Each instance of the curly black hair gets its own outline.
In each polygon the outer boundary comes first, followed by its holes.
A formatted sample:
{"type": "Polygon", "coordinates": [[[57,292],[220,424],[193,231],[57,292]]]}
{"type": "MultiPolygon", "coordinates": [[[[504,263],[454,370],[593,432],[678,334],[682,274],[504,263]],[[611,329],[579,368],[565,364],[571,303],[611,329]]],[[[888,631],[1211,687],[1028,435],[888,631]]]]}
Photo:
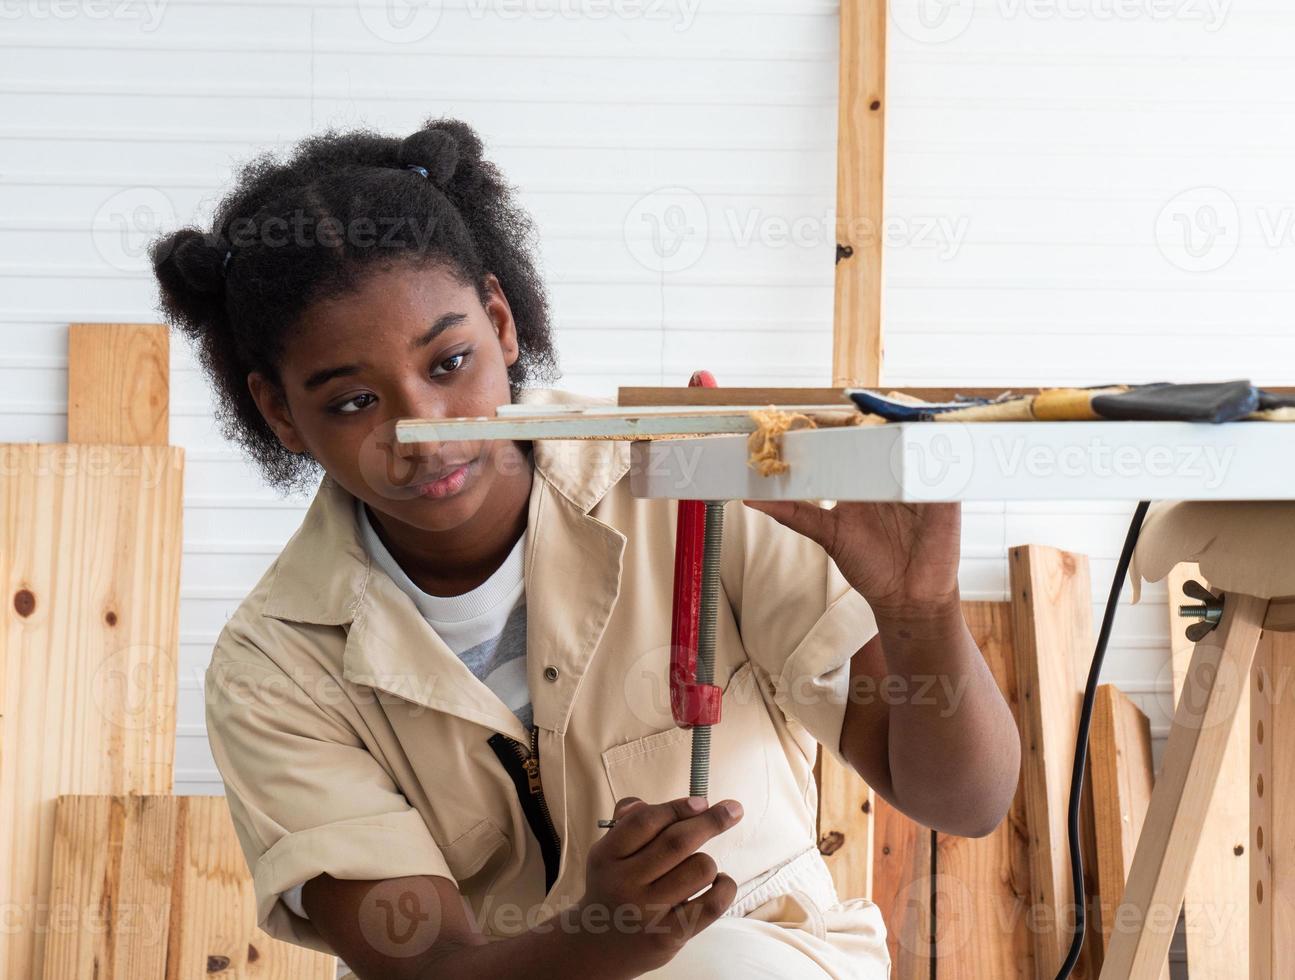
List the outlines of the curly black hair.
{"type": "Polygon", "coordinates": [[[485,276],[495,274],[514,314],[520,356],[508,370],[513,399],[529,384],[549,384],[559,376],[550,327],[548,303],[534,257],[537,241],[532,219],[512,200],[512,190],[494,164],[484,159],[482,141],[470,126],[458,119],[430,119],[422,129],[403,139],[366,129],[323,132],[300,141],[285,162],[265,152],[239,168],[236,187],[216,207],[210,232],[189,226],[153,241],[149,253],[160,288],[160,313],[194,343],[199,361],[217,393],[216,417],[224,435],[247,451],[270,485],[287,493],[308,488],[320,471],[311,454],[289,452],[266,422],[247,388],[247,374],[256,370],[281,387],[277,363],[302,314],[314,303],[353,290],[364,274],[404,261],[442,265],[485,298],[485,276]]]}

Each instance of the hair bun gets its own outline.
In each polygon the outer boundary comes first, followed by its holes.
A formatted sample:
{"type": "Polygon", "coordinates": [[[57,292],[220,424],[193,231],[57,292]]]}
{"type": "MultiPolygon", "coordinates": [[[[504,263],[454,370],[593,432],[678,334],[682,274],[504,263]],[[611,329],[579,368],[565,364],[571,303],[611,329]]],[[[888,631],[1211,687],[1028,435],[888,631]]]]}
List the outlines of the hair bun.
{"type": "Polygon", "coordinates": [[[477,169],[483,150],[481,142],[472,129],[461,121],[452,119],[430,120],[423,129],[410,135],[401,143],[398,155],[399,163],[403,166],[417,165],[427,169],[430,180],[440,189],[449,190],[452,184],[456,186],[467,183],[464,178],[477,169]]]}
{"type": "Polygon", "coordinates": [[[168,319],[194,337],[218,328],[225,318],[226,286],[223,264],[228,244],[223,237],[190,227],[181,229],[153,241],[150,246],[150,257],[160,289],[161,309],[168,319]]]}
{"type": "Polygon", "coordinates": [[[229,245],[219,236],[204,233],[194,228],[184,228],[157,240],[150,246],[150,256],[155,270],[164,285],[174,288],[183,288],[200,294],[209,295],[223,292],[225,285],[224,258],[229,245]]]}
{"type": "Polygon", "coordinates": [[[447,189],[460,163],[459,145],[453,134],[440,129],[420,131],[406,138],[400,148],[399,159],[403,166],[421,166],[427,170],[429,179],[441,190],[447,189]]]}

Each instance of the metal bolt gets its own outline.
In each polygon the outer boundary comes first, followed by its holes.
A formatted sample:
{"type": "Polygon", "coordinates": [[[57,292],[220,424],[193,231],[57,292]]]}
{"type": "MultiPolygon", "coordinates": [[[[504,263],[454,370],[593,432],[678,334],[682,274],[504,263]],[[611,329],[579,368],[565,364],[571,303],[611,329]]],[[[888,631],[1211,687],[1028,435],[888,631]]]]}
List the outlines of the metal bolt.
{"type": "Polygon", "coordinates": [[[1222,605],[1179,605],[1179,616],[1186,618],[1200,618],[1216,624],[1221,620],[1222,612],[1222,605]]]}

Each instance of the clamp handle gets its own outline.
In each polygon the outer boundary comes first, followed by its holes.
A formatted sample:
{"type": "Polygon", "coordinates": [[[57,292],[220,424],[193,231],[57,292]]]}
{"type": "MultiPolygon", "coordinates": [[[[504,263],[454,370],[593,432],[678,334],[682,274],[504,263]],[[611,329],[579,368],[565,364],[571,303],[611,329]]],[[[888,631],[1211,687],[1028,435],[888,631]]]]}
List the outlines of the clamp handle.
{"type": "MultiPolygon", "coordinates": [[[[678,505],[672,619],[670,674],[670,696],[673,719],[680,728],[718,724],[721,715],[722,691],[717,685],[696,683],[697,648],[699,631],[705,522],[705,502],[698,500],[679,500],[678,505]]],[[[718,387],[711,372],[696,371],[689,381],[689,387],[718,387]]]]}

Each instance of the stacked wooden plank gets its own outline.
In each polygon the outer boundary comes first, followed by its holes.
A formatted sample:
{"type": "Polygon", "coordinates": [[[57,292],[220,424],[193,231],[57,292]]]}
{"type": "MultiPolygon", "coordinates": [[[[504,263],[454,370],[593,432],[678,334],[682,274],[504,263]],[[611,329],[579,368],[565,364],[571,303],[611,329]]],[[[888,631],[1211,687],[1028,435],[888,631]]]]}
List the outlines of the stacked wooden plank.
{"type": "Polygon", "coordinates": [[[11,911],[8,928],[0,931],[0,976],[40,977],[43,936],[48,929],[55,799],[65,793],[169,793],[172,787],[183,463],[183,450],[167,445],[167,349],[165,332],[124,326],[72,329],[69,344],[69,432],[84,443],[3,445],[7,465],[0,474],[0,549],[6,597],[0,631],[0,871],[0,898],[11,911]],[[134,391],[128,411],[114,410],[104,388],[134,391]]]}
{"type": "Polygon", "coordinates": [[[210,976],[272,980],[334,980],[334,958],[272,940],[256,928],[254,889],[223,797],[133,796],[71,796],[57,802],[51,906],[76,927],[52,930],[47,939],[44,980],[75,978],[155,978],[173,980],[210,976]]]}
{"type": "MultiPolygon", "coordinates": [[[[1090,772],[1094,824],[1096,831],[1096,868],[1103,956],[1109,950],[1112,933],[1120,916],[1120,908],[1132,860],[1145,818],[1153,783],[1150,729],[1147,717],[1130,699],[1112,685],[1103,685],[1097,691],[1090,740],[1090,772]]],[[[1168,980],[1168,963],[1160,973],[1161,980],[1168,980]]]]}
{"type": "MultiPolygon", "coordinates": [[[[157,795],[172,800],[183,488],[183,450],[168,445],[169,355],[167,330],[160,325],[74,325],[69,332],[68,444],[0,444],[0,574],[5,598],[0,615],[0,901],[6,916],[0,935],[0,976],[18,978],[186,978],[207,973],[117,969],[97,955],[75,969],[45,966],[46,947],[77,946],[103,924],[104,906],[71,905],[61,900],[72,878],[89,873],[76,855],[103,862],[112,850],[112,827],[87,824],[76,850],[64,850],[55,869],[57,799],[73,793],[129,799],[157,795]]],[[[186,903],[199,917],[205,908],[223,916],[227,888],[247,877],[246,866],[229,858],[225,833],[208,813],[205,822],[190,821],[185,855],[205,855],[209,846],[224,849],[219,873],[186,884],[186,903]]],[[[103,865],[97,886],[105,897],[119,895],[131,876],[149,878],[147,854],[137,849],[117,853],[115,864],[103,865]]],[[[166,919],[174,892],[133,893],[136,914],[166,919]]],[[[169,944],[204,942],[184,918],[170,922],[169,944]]],[[[269,963],[286,945],[264,943],[269,963]]],[[[129,942],[117,929],[101,941],[129,942]]],[[[177,868],[203,869],[196,859],[177,868]]],[[[161,843],[145,834],[146,850],[161,843]]],[[[248,912],[242,904],[228,914],[248,912]]]]}

